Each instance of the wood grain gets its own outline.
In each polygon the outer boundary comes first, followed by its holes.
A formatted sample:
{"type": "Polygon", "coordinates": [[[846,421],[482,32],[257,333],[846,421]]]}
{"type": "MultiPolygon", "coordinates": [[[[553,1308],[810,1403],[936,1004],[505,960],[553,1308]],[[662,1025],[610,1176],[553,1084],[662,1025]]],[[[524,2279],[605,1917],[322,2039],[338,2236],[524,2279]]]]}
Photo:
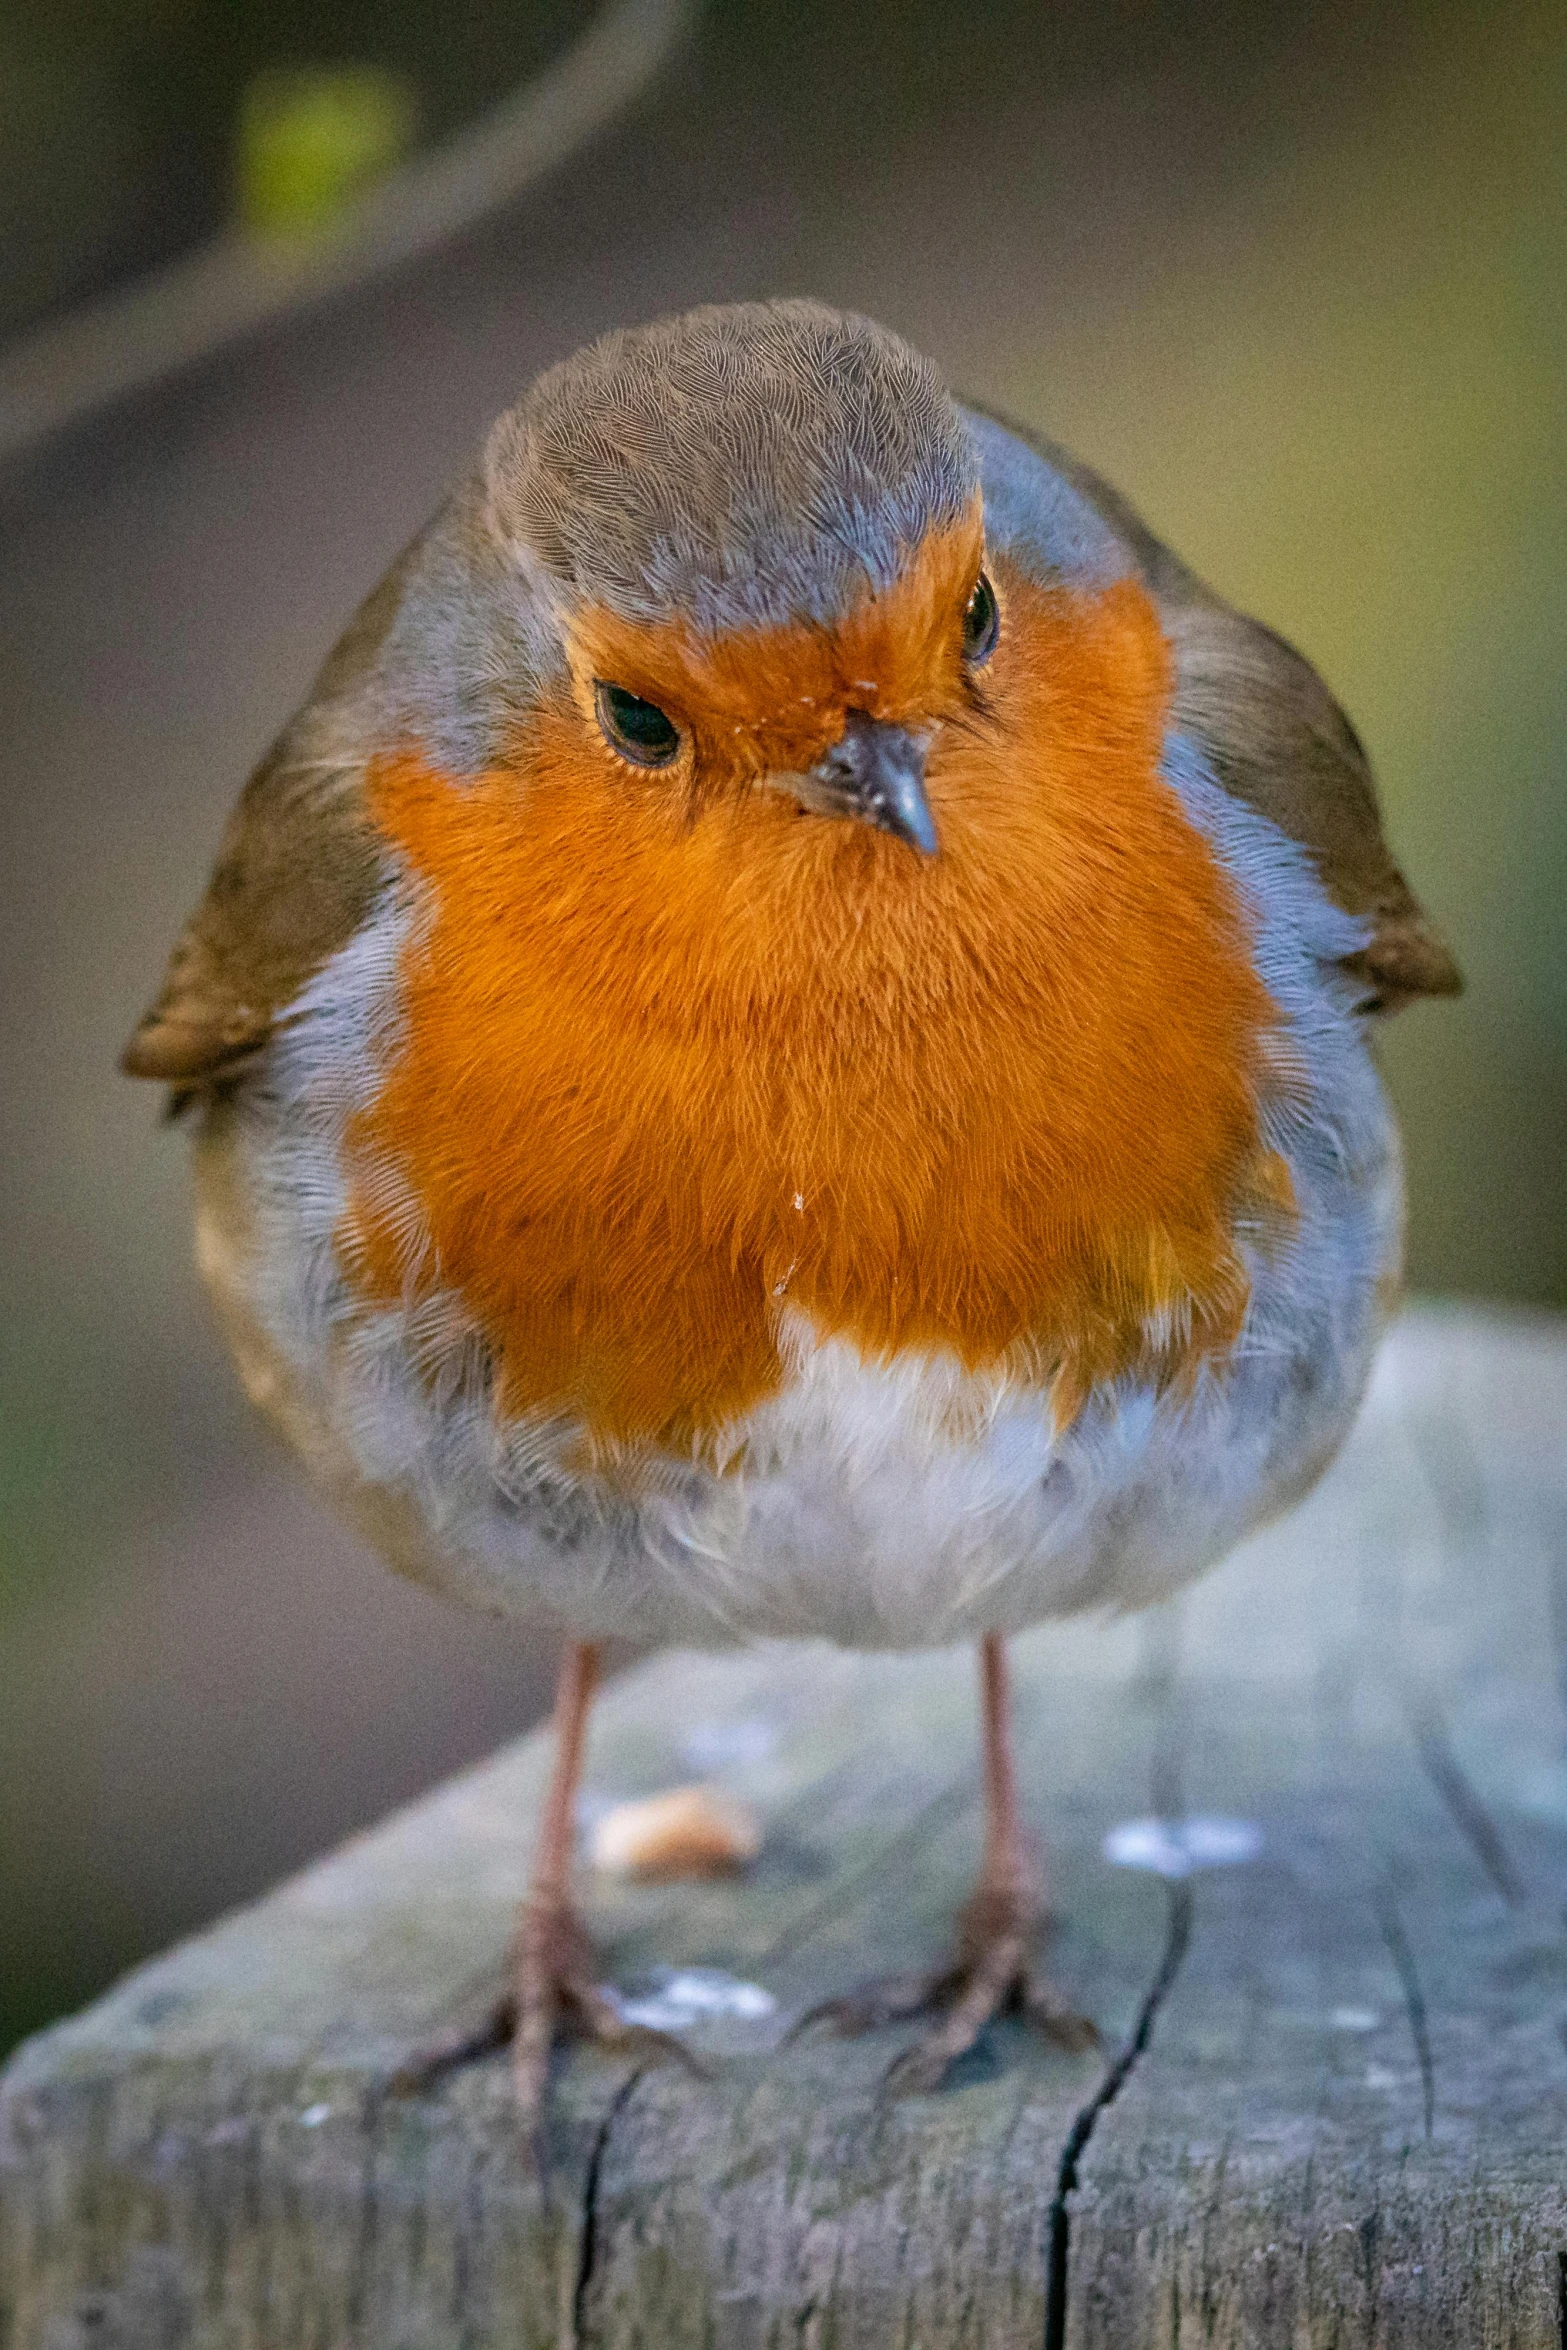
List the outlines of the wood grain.
{"type": "Polygon", "coordinates": [[[608,1969],[625,1986],[658,1965],[713,1964],[775,1995],[774,2017],[700,2027],[707,2080],[576,2053],[561,2064],[548,2179],[531,2177],[510,2128],[504,2064],[482,2063],[425,2098],[390,2099],[383,2084],[412,2046],[495,1984],[546,1758],[530,1738],[150,1967],[16,2055],[0,2088],[0,2338],[20,2350],[531,2345],[1029,2345],[1031,2350],[1142,2350],[1141,2345],[1560,2347],[1567,2327],[1567,1328],[1552,1320],[1425,1308],[1389,1342],[1361,1428],[1318,1496],[1171,1610],[1130,1622],[1049,1629],[1016,1644],[1022,1783],[1054,1857],[1055,1973],[1106,2031],[1107,2055],[1059,2055],[1003,2024],[942,2095],[886,2104],[877,2081],[902,2035],[777,2044],[795,2013],[865,1973],[936,1957],[979,1848],[972,1668],[963,1655],[860,1659],[808,1648],[653,1661],[607,1692],[590,1749],[590,1796],[621,1800],[710,1771],[765,1818],[764,1855],[741,1883],[589,1889],[608,1969]],[[1154,1815],[1230,1815],[1261,1831],[1256,1858],[1171,1879],[1109,1862],[1103,1840],[1116,1823],[1154,1815]]]}

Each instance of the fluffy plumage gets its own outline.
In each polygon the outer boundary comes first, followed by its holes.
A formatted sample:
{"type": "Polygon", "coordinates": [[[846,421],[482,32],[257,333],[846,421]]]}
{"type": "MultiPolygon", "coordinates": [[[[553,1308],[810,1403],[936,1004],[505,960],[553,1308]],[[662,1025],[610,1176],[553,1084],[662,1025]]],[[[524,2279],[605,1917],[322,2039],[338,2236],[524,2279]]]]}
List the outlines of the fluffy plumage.
{"type": "MultiPolygon", "coordinates": [[[[612,1459],[640,1440],[711,1454],[737,1413],[779,1387],[778,1301],[883,1359],[904,1347],[949,1348],[968,1369],[1006,1364],[1050,1387],[1057,1413],[1128,1363],[1157,1369],[1232,1336],[1246,1297],[1231,1225],[1268,1207],[1257,1115],[1273,1009],[1251,968],[1239,908],[1157,772],[1169,700],[1165,650],[1145,596],[1130,582],[1089,603],[1000,575],[1007,624],[981,705],[965,696],[951,624],[979,550],[950,572],[942,635],[905,625],[897,591],[861,608],[874,638],[840,637],[838,662],[792,664],[804,693],[773,730],[769,678],[791,674],[786,651],[729,637],[734,712],[753,673],[759,698],[726,773],[732,719],[722,715],[696,807],[668,777],[629,777],[568,695],[542,710],[516,763],[461,787],[408,760],[376,770],[369,803],[432,910],[402,970],[401,1049],[345,1145],[361,1186],[340,1239],[353,1278],[381,1302],[435,1274],[461,1291],[492,1349],[501,1410],[566,1414],[612,1459]],[[949,714],[928,775],[944,851],[928,872],[888,837],[811,819],[755,778],[834,739],[870,674],[895,714],[949,714]],[[422,1207],[416,1241],[399,1206],[375,1205],[390,1165],[422,1207]]],[[[701,675],[676,701],[646,650],[612,668],[677,712],[726,705],[701,675]]]]}
{"type": "Polygon", "coordinates": [[[1082,474],[950,403],[929,366],[878,327],[793,303],[710,312],[608,339],[548,374],[491,437],[478,476],[392,576],[257,785],[132,1063],[186,1082],[243,1074],[209,1099],[200,1152],[204,1255],[253,1389],[343,1501],[413,1571],[490,1603],[657,1638],[826,1628],[849,1640],[940,1638],[1044,1611],[1168,1586],[1301,1484],[1343,1431],[1397,1267],[1396,1156],[1354,1009],[1377,992],[1378,916],[1441,960],[1386,853],[1352,759],[1326,796],[1278,775],[1216,687],[1213,648],[1232,633],[1242,714],[1269,674],[1266,634],[1234,618],[1082,474]],[[896,841],[805,815],[777,784],[830,745],[853,709],[925,730],[942,856],[927,871],[896,841]],[[681,728],[676,772],[629,773],[595,728],[595,678],[655,699],[681,728]],[[966,672],[954,623],[983,554],[1002,596],[1002,644],[983,676],[966,672]],[[1245,775],[1294,827],[1317,866],[1237,798],[1245,775]]]}
{"type": "Polygon", "coordinates": [[[375,594],[249,788],[127,1067],[197,1097],[198,1250],[250,1394],[396,1565],[470,1602],[552,1621],[572,1636],[560,1693],[561,1742],[507,2009],[522,2105],[537,2112],[555,2013],[616,2036],[567,1898],[571,1802],[600,1635],[705,1642],[788,1633],[892,1647],[982,1637],[987,1853],[939,2024],[899,2076],[926,2087],[1007,1998],[1077,2046],[1088,2030],[1029,1965],[1037,1903],[1006,1753],[1002,1635],[1052,1613],[1159,1597],[1307,1487],[1344,1437],[1399,1281],[1402,1204],[1396,1136],[1366,1043],[1368,1014],[1458,981],[1384,844],[1361,745],[1309,666],[1198,583],[1109,490],[1062,453],[952,402],[929,365],[883,329],[803,302],[709,310],[611,337],[548,373],[494,430],[478,469],[375,594]],[[650,702],[652,764],[603,719],[650,702]],[[901,834],[874,777],[895,758],[901,834]]]}
{"type": "MultiPolygon", "coordinates": [[[[1058,1498],[1075,1444],[1121,1533],[1177,1423],[1229,1493],[1216,1521],[1234,1531],[1324,1457],[1347,1415],[1395,1257],[1390,1133],[1362,1052],[1353,1005],[1449,973],[1383,846],[1353,737],[1304,665],[1210,597],[1098,484],[949,400],[928,364],[872,324],[793,302],[715,310],[609,338],[548,373],[492,434],[477,476],[378,592],[254,784],[130,1066],[215,1092],[203,1114],[204,1251],[253,1385],[347,1504],[426,1577],[577,1625],[655,1633],[812,1626],[811,1604],[682,1597],[688,1562],[770,1551],[780,1587],[819,1576],[782,1555],[816,1524],[842,1591],[876,1540],[863,1500],[893,1459],[909,1492],[928,1489],[920,1448],[976,1460],[899,1539],[904,1560],[1056,1547],[1061,1511],[987,1502],[1002,1460],[1058,1498]],[[806,815],[780,790],[860,710],[924,730],[942,855],[927,871],[896,841],[806,815]],[[1239,1445],[1232,1409],[1181,1417],[1263,1328],[1317,1403],[1297,1441],[1239,1445]],[[669,709],[682,733],[677,773],[631,774],[596,731],[593,681],[605,675],[669,709]],[[968,675],[953,625],[983,554],[1002,595],[1002,641],[989,671],[968,675]],[[1309,854],[1254,817],[1238,850],[1246,780],[1309,854]],[[815,1495],[796,1525],[778,1498],[794,1477],[815,1495]],[[1284,774],[1295,723],[1312,756],[1284,774]]],[[[1116,1587],[1087,1514],[1070,1573],[1037,1575],[1039,1610],[1116,1587]]],[[[908,1610],[838,1596],[830,1612],[844,1637],[913,1636],[908,1610]]],[[[973,1611],[933,1602],[918,1612],[934,1637],[973,1611]]]]}

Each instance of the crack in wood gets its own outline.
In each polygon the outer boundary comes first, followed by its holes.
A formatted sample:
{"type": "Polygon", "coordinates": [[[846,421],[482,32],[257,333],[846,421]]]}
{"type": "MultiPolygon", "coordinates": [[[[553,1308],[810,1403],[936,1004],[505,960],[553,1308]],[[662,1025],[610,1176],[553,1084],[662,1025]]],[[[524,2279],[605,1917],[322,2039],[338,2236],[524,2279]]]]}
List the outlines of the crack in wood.
{"type": "Polygon", "coordinates": [[[1384,1894],[1378,1908],[1380,1930],[1400,1981],[1408,2021],[1421,2075],[1425,2140],[1432,2140],[1434,2120],[1434,2062],[1429,2032],[1428,2012],[1413,1951],[1406,1935],[1391,1892],[1384,1894]]]}
{"type": "Polygon", "coordinates": [[[1567,1540],[1556,1539],[1556,1528],[1544,1531],[1543,1545],[1548,1562],[1546,1588],[1556,1659],[1556,1681],[1563,1709],[1567,1713],[1567,1540]]]}
{"type": "Polygon", "coordinates": [[[382,2107],[380,2095],[373,2090],[363,2107],[363,2184],[360,2198],[358,2238],[348,2290],[348,2323],[351,2335],[359,2334],[371,2305],[375,2254],[381,2224],[379,2166],[382,2107]]]}
{"type": "Polygon", "coordinates": [[[590,2153],[583,2189],[582,2221],[572,2304],[572,2350],[584,2350],[588,2339],[585,2322],[599,2247],[599,2204],[602,2169],[611,2133],[648,2068],[644,2066],[633,2069],[614,2095],[601,2118],[590,2153]]]}
{"type": "Polygon", "coordinates": [[[1102,2114],[1114,2103],[1150,2043],[1155,2020],[1178,1975],[1190,1942],[1194,1907],[1190,1882],[1182,1878],[1170,1886],[1165,1940],[1159,1968],[1141,2004],[1132,2031],[1092,2097],[1078,2113],[1063,2148],[1048,2220],[1046,2303],[1042,2350],[1064,2350],[1067,2319],[1071,2217],[1068,2199],[1077,2189],[1082,2158],[1102,2114]]]}
{"type": "Polygon", "coordinates": [[[1519,1907],[1526,1899],[1526,1888],[1496,1823],[1453,1752],[1445,1722],[1435,1703],[1421,1691],[1408,1691],[1405,1700],[1406,1711],[1423,1767],[1488,1878],[1509,1906],[1519,1907]]]}

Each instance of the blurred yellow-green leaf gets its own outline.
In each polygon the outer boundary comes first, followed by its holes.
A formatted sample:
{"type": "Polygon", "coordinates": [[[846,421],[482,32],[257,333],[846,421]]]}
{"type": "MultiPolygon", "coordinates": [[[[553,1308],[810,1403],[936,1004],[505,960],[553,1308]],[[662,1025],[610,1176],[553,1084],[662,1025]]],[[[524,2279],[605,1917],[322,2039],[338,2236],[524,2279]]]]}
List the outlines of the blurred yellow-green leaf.
{"type": "Polygon", "coordinates": [[[409,78],[381,66],[338,66],[264,70],[248,83],[241,98],[236,141],[236,209],[243,228],[268,235],[308,231],[331,223],[411,151],[417,132],[419,106],[409,78]]]}

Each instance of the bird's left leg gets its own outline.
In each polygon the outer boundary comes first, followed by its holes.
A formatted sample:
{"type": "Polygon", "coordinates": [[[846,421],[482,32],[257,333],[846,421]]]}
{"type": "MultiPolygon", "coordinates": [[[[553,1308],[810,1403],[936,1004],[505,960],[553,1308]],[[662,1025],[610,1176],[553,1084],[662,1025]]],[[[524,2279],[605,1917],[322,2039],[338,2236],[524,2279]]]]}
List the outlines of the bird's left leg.
{"type": "Polygon", "coordinates": [[[1033,1961],[1033,1946],[1045,1923],[1043,1871],[1021,1823],[1011,1742],[1009,1680],[1004,1642],[992,1633],[981,1644],[981,1673],[985,1841],[977,1884],[959,1919],[958,1949],[954,1961],[931,1978],[895,1979],[819,2008],[803,2021],[829,2020],[840,2033],[855,2034],[915,2013],[933,2014],[927,2030],[890,2067],[886,2086],[896,2094],[936,2089],[954,2061],[971,2049],[988,2022],[1003,2012],[1018,2012],[1059,2045],[1075,2051],[1094,2045],[1099,2037],[1093,2023],[1077,2014],[1033,1961]]]}
{"type": "Polygon", "coordinates": [[[510,1986],[479,2030],[455,2031],[425,2048],[401,2071],[398,2087],[425,2087],[439,2074],[509,2043],[518,2117],[536,2133],[543,2114],[551,2049],[559,2032],[658,2060],[671,2056],[698,2070],[687,2051],[668,2035],[626,2022],[599,1976],[596,1953],[571,1901],[575,1803],[580,1781],[588,1717],[599,1674],[599,1651],[593,1643],[573,1642],[564,1653],[558,1678],[554,1714],[555,1755],[541,1815],[530,1880],[518,1913],[510,1957],[510,1986]]]}

